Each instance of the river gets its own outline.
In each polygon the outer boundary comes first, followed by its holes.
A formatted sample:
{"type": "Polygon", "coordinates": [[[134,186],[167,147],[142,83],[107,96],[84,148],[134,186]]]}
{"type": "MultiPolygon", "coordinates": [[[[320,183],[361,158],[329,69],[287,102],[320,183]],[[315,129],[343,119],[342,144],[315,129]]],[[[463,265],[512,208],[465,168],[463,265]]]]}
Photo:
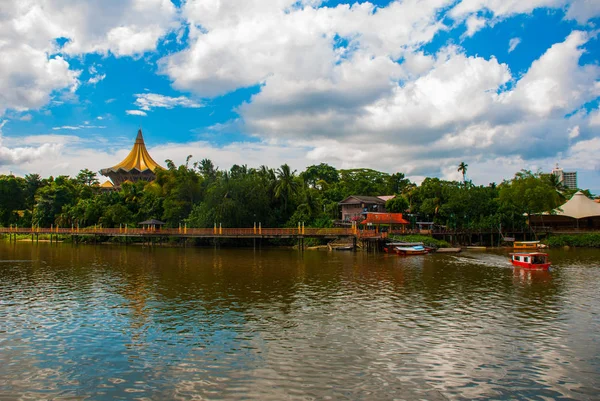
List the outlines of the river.
{"type": "Polygon", "coordinates": [[[399,257],[395,255],[279,249],[156,248],[0,242],[0,400],[78,399],[101,400],[124,399],[161,400],[208,399],[241,400],[398,400],[549,399],[598,400],[600,392],[600,250],[550,251],[553,267],[549,272],[512,269],[505,251],[399,257]]]}

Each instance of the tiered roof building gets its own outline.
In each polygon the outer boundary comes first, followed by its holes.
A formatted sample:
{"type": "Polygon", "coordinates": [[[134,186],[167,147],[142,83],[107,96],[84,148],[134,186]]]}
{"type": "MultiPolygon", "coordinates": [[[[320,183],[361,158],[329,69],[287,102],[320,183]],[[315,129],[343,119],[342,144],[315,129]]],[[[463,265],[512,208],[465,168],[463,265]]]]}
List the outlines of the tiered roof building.
{"type": "MultiPolygon", "coordinates": [[[[148,152],[145,145],[141,129],[139,129],[133,148],[125,159],[113,167],[107,168],[100,170],[101,174],[110,178],[115,187],[120,187],[126,181],[134,182],[142,180],[145,181],[153,181],[156,177],[155,173],[157,169],[165,169],[154,161],[148,152]]],[[[110,183],[107,181],[101,186],[108,187],[110,183]]]]}

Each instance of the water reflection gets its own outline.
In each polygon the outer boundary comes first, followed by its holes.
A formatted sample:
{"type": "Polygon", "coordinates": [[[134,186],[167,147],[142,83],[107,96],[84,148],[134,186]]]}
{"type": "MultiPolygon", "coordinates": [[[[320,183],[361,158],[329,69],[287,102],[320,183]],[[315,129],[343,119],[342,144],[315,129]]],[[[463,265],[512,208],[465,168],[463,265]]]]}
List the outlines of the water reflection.
{"type": "Polygon", "coordinates": [[[427,255],[416,257],[318,252],[299,253],[291,250],[190,249],[60,245],[0,244],[0,266],[0,356],[2,360],[0,398],[40,398],[67,397],[101,399],[123,398],[172,399],[206,398],[215,399],[450,399],[518,399],[533,398],[592,399],[599,389],[600,363],[596,333],[599,328],[598,253],[556,253],[550,256],[557,267],[549,272],[512,269],[503,253],[475,253],[459,255],[427,255]]]}

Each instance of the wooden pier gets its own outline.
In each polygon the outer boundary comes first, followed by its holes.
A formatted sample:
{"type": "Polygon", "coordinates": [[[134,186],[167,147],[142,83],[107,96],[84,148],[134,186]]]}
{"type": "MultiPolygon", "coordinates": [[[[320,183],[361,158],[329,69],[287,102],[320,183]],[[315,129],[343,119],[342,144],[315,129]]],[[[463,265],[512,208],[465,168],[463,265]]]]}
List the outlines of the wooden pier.
{"type": "Polygon", "coordinates": [[[264,239],[291,239],[297,241],[299,248],[304,248],[304,238],[314,238],[328,240],[333,240],[342,238],[351,239],[354,245],[359,241],[366,241],[381,237],[381,235],[372,231],[361,231],[354,227],[350,228],[309,228],[301,226],[297,228],[264,228],[259,226],[252,228],[224,228],[220,227],[208,228],[191,228],[183,227],[171,229],[167,228],[158,229],[150,228],[131,228],[127,227],[113,228],[79,228],[75,227],[67,228],[53,227],[49,228],[35,227],[26,228],[18,227],[0,228],[0,235],[8,235],[10,241],[24,235],[31,236],[31,242],[38,242],[40,236],[49,237],[50,242],[56,241],[60,237],[70,237],[75,244],[83,237],[92,237],[94,244],[100,238],[124,237],[127,244],[127,238],[143,238],[144,242],[153,243],[158,240],[173,238],[186,239],[191,238],[214,239],[253,239],[254,241],[264,239]]]}

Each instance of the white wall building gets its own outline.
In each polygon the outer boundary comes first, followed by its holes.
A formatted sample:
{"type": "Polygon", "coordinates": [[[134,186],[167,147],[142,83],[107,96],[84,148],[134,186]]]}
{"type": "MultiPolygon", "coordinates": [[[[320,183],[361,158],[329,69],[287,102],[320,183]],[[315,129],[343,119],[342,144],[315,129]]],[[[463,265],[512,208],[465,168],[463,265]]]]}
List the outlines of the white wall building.
{"type": "Polygon", "coordinates": [[[577,171],[569,172],[565,171],[556,164],[555,168],[552,170],[552,174],[556,175],[561,183],[566,187],[572,189],[578,189],[577,182],[577,171]]]}

